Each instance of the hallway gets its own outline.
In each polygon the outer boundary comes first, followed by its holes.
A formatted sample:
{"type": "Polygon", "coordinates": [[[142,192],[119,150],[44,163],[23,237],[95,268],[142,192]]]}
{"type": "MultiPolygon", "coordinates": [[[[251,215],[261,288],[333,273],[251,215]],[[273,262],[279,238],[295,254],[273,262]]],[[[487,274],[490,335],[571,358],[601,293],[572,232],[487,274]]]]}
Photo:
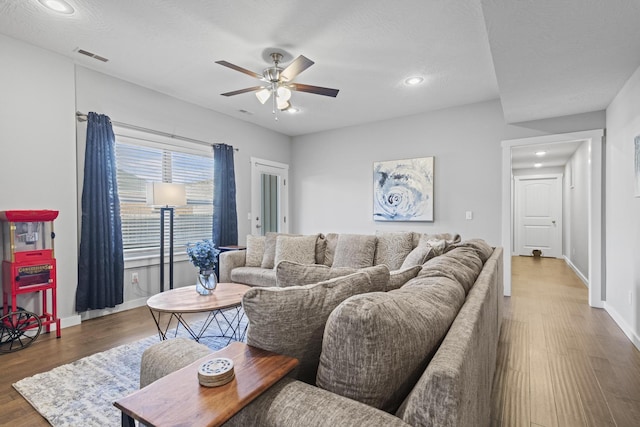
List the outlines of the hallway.
{"type": "Polygon", "coordinates": [[[587,302],[587,288],[563,260],[550,258],[512,257],[512,297],[506,297],[492,400],[492,426],[516,427],[521,426],[541,427],[598,426],[640,426],[640,353],[610,317],[605,310],[590,308],[587,302]]]}

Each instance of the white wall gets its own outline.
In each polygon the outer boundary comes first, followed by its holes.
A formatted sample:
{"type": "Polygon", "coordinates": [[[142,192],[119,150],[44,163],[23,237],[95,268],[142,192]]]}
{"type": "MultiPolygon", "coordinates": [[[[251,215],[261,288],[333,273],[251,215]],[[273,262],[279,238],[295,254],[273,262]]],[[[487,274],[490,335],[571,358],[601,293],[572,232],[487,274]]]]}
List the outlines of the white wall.
{"type": "Polygon", "coordinates": [[[640,349],[640,198],[634,197],[634,139],[640,132],[640,67],[621,90],[606,111],[607,125],[605,195],[606,205],[606,279],[607,287],[605,308],[640,349]]]}
{"type": "MultiPolygon", "coordinates": [[[[4,36],[0,35],[0,92],[2,99],[0,103],[0,210],[23,209],[52,209],[61,212],[54,224],[56,234],[55,249],[57,264],[58,313],[60,317],[70,316],[74,312],[77,270],[76,195],[76,175],[74,79],[73,64],[60,56],[4,36]]],[[[34,309],[34,293],[19,299],[19,305],[34,309]]]]}
{"type": "Polygon", "coordinates": [[[589,155],[587,142],[581,144],[566,165],[564,172],[564,195],[563,199],[565,211],[564,232],[564,254],[567,261],[581,278],[583,281],[588,280],[589,262],[588,250],[589,246],[588,211],[589,194],[588,163],[589,155]]]}
{"type": "Polygon", "coordinates": [[[295,137],[292,148],[292,230],[299,233],[330,232],[373,233],[377,230],[415,230],[425,232],[451,231],[460,233],[465,238],[480,237],[493,244],[500,243],[500,146],[504,125],[502,111],[498,101],[487,102],[331,131],[295,137]],[[373,162],[428,156],[435,156],[434,222],[373,222],[373,162]],[[473,211],[473,220],[465,220],[465,211],[473,211]]]}

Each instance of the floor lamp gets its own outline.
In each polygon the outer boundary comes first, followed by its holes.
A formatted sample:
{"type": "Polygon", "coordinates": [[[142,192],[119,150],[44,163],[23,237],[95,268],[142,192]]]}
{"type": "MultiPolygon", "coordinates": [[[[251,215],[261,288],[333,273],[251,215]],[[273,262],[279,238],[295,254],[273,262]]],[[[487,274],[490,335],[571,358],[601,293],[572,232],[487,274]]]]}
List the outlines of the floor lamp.
{"type": "Polygon", "coordinates": [[[165,218],[167,211],[169,214],[169,289],[173,289],[173,256],[174,248],[173,239],[174,207],[186,205],[186,192],[184,184],[164,183],[155,182],[147,184],[147,203],[152,206],[160,206],[160,292],[164,292],[164,264],[165,218]]]}

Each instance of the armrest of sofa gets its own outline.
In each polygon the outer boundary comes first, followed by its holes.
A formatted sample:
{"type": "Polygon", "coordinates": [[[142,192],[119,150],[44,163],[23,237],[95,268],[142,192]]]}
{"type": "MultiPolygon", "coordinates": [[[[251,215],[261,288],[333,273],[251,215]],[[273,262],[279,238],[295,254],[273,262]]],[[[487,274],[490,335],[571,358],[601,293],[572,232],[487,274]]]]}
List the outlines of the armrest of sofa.
{"type": "Polygon", "coordinates": [[[239,250],[237,251],[228,251],[220,253],[219,258],[219,282],[224,283],[231,282],[231,271],[236,268],[245,266],[246,258],[246,250],[239,250]]]}
{"type": "Polygon", "coordinates": [[[338,395],[291,378],[285,377],[239,412],[223,425],[227,427],[253,426],[270,427],[288,427],[296,425],[310,427],[333,427],[337,426],[346,427],[376,426],[395,427],[409,427],[404,421],[388,413],[359,402],[338,395]]]}

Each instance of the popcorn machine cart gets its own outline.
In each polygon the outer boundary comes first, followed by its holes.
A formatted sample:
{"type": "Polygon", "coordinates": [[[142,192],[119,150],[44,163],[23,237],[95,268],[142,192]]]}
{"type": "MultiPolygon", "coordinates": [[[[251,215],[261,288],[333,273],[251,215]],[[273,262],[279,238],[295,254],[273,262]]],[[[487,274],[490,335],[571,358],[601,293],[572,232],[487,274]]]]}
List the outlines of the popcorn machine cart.
{"type": "Polygon", "coordinates": [[[54,257],[54,240],[53,221],[58,217],[58,211],[48,210],[9,210],[0,212],[0,223],[2,227],[3,247],[2,276],[3,302],[3,314],[0,318],[0,353],[13,352],[27,347],[37,339],[43,327],[50,333],[51,324],[55,324],[57,338],[61,337],[60,322],[57,316],[56,283],[56,261],[54,257]],[[18,295],[38,292],[42,309],[41,314],[36,314],[17,306],[18,295]]]}

